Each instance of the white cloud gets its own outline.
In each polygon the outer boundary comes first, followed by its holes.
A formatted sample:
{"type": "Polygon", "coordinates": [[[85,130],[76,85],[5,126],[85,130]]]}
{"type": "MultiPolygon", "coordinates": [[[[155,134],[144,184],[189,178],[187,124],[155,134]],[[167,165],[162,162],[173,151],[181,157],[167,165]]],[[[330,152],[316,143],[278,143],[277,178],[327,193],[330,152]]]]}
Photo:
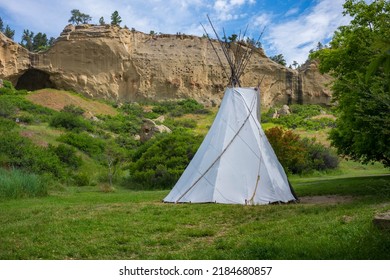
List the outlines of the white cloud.
{"type": "Polygon", "coordinates": [[[285,13],[286,18],[287,16],[291,16],[297,14],[299,12],[299,8],[295,8],[297,7],[293,8],[292,8],[285,13]]]}
{"type": "Polygon", "coordinates": [[[294,60],[302,64],[307,59],[310,49],[315,48],[318,42],[323,42],[330,40],[332,35],[338,26],[347,24],[351,19],[342,16],[342,8],[343,0],[319,0],[317,4],[301,15],[299,17],[278,23],[274,23],[270,25],[264,40],[269,49],[273,54],[282,53],[286,59],[287,63],[291,64],[294,60]]]}
{"type": "Polygon", "coordinates": [[[236,20],[242,18],[245,14],[240,11],[240,8],[246,5],[247,4],[253,4],[256,2],[253,0],[216,0],[214,4],[214,10],[216,14],[218,20],[223,21],[227,21],[236,20]]]}
{"type": "Polygon", "coordinates": [[[255,16],[252,21],[254,27],[264,27],[270,25],[272,21],[272,15],[267,13],[262,13],[262,14],[255,16]]]}

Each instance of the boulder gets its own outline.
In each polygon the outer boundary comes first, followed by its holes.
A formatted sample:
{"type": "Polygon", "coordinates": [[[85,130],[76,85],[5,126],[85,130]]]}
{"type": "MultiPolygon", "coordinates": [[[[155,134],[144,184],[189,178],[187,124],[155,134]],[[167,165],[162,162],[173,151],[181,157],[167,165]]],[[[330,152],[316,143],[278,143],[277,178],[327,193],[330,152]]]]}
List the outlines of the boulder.
{"type": "Polygon", "coordinates": [[[386,211],[388,212],[378,214],[374,217],[373,221],[374,225],[378,227],[380,229],[386,230],[390,230],[390,211],[386,211]]]}
{"type": "Polygon", "coordinates": [[[141,141],[144,142],[152,138],[155,134],[160,133],[170,133],[172,132],[169,128],[164,125],[157,125],[154,120],[148,119],[144,119],[141,127],[140,138],[141,141]]]}
{"type": "Polygon", "coordinates": [[[289,115],[291,114],[290,109],[288,105],[283,105],[281,109],[279,110],[278,110],[277,114],[280,116],[285,115],[289,115]]]}

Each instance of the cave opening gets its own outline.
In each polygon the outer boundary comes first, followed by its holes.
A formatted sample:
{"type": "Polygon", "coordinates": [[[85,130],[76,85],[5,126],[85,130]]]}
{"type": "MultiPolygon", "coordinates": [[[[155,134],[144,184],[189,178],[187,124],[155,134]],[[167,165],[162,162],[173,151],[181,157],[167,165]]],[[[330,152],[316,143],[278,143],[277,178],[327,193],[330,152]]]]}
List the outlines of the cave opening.
{"type": "Polygon", "coordinates": [[[28,69],[18,80],[15,87],[17,90],[23,89],[27,90],[32,91],[45,88],[55,88],[54,84],[51,82],[50,78],[50,74],[47,73],[43,71],[35,69],[28,69]]]}

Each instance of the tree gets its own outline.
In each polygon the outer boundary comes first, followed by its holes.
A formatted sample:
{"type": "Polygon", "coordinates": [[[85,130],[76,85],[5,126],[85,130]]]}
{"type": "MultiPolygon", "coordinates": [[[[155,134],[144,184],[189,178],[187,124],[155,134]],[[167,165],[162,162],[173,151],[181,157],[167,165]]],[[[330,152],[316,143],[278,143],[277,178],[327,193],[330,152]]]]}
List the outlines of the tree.
{"type": "Polygon", "coordinates": [[[89,23],[92,19],[88,14],[81,13],[78,9],[75,9],[71,10],[71,17],[68,21],[68,22],[73,24],[78,25],[82,23],[85,24],[89,23]]]}
{"type": "Polygon", "coordinates": [[[4,24],[2,19],[0,16],[0,32],[4,33],[4,24]]]}
{"type": "Polygon", "coordinates": [[[20,44],[28,50],[31,51],[33,51],[33,40],[34,34],[33,32],[28,30],[29,29],[25,29],[23,32],[22,39],[20,44]]]}
{"type": "Polygon", "coordinates": [[[299,63],[298,62],[294,60],[292,64],[294,66],[294,70],[295,68],[296,70],[299,65],[299,63]]]}
{"type": "Polygon", "coordinates": [[[48,42],[48,46],[51,46],[49,47],[53,46],[56,39],[54,37],[50,37],[50,38],[48,42]]]}
{"type": "Polygon", "coordinates": [[[108,171],[108,181],[111,188],[113,185],[113,181],[118,171],[126,160],[126,150],[122,148],[115,142],[111,140],[110,140],[106,146],[105,155],[108,171]]]}
{"type": "Polygon", "coordinates": [[[238,35],[236,34],[232,34],[232,35],[228,37],[228,42],[236,42],[238,37],[238,35]]]}
{"type": "Polygon", "coordinates": [[[44,33],[39,32],[39,33],[36,34],[33,39],[33,49],[34,51],[38,51],[44,49],[48,46],[48,42],[47,35],[44,33]]]}
{"type": "Polygon", "coordinates": [[[101,17],[99,20],[99,25],[105,25],[104,17],[101,17]]]}
{"type": "Polygon", "coordinates": [[[4,35],[9,38],[13,40],[14,38],[15,30],[13,30],[8,26],[10,25],[7,25],[4,31],[4,35]]]}
{"type": "Polygon", "coordinates": [[[366,163],[374,161],[382,162],[385,166],[390,167],[390,90],[389,86],[390,74],[390,1],[378,0],[368,4],[362,0],[347,0],[344,4],[344,15],[349,15],[354,18],[349,25],[339,27],[330,43],[330,48],[325,48],[312,54],[310,57],[320,59],[320,70],[331,74],[335,79],[332,86],[334,99],[338,102],[339,115],[336,128],[332,130],[330,136],[332,144],[337,148],[339,153],[353,159],[366,163]]]}
{"type": "Polygon", "coordinates": [[[320,42],[318,42],[317,45],[316,50],[320,50],[324,48],[324,45],[320,42]]]}
{"type": "Polygon", "coordinates": [[[114,11],[111,16],[111,25],[120,26],[120,24],[122,21],[120,16],[119,15],[118,11],[114,11]]]}
{"type": "Polygon", "coordinates": [[[286,66],[286,61],[283,55],[284,54],[277,54],[279,55],[271,56],[270,59],[277,63],[282,64],[280,65],[286,66]]]}

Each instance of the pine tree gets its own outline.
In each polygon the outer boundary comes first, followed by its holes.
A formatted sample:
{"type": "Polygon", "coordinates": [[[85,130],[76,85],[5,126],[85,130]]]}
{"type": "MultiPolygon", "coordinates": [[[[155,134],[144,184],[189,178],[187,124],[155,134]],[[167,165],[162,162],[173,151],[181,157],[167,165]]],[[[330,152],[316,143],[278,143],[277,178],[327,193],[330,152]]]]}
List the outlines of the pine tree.
{"type": "Polygon", "coordinates": [[[28,50],[31,51],[33,51],[33,40],[34,34],[33,32],[28,30],[29,29],[25,29],[23,32],[22,39],[20,44],[28,50]]]}
{"type": "Polygon", "coordinates": [[[14,38],[15,30],[13,30],[8,26],[10,25],[7,25],[4,31],[4,35],[9,38],[13,40],[14,38]]]}
{"type": "Polygon", "coordinates": [[[120,26],[120,24],[122,21],[120,16],[119,15],[118,11],[114,11],[112,15],[111,16],[111,25],[120,26]]]}

